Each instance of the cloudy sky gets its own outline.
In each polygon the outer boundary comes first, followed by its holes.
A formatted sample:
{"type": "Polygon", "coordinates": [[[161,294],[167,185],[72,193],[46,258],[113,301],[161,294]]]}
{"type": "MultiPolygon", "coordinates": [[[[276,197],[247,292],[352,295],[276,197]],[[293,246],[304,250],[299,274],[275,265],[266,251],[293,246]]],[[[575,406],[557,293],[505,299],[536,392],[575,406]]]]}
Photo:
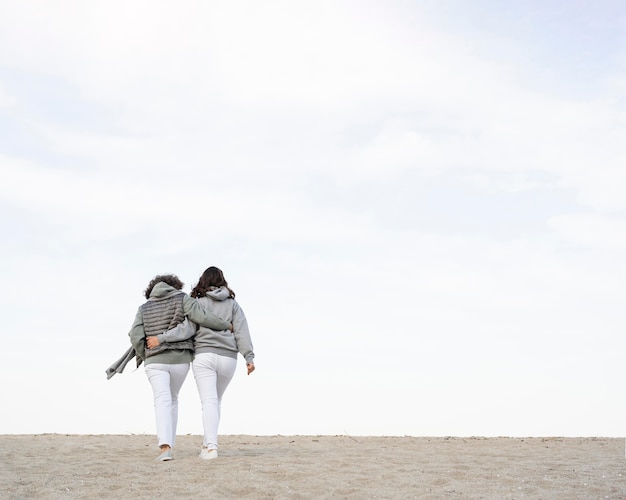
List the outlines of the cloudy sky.
{"type": "MultiPolygon", "coordinates": [[[[178,273],[188,292],[208,265],[222,268],[249,320],[258,370],[247,378],[243,359],[224,399],[221,434],[477,435],[625,435],[626,276],[626,5],[621,1],[491,0],[335,1],[7,1],[0,1],[0,254],[3,361],[0,433],[155,433],[151,390],[141,367],[106,380],[104,370],[129,346],[128,332],[147,283],[156,273],[178,273]]],[[[199,401],[191,374],[182,392],[179,432],[201,434],[199,401]]]]}

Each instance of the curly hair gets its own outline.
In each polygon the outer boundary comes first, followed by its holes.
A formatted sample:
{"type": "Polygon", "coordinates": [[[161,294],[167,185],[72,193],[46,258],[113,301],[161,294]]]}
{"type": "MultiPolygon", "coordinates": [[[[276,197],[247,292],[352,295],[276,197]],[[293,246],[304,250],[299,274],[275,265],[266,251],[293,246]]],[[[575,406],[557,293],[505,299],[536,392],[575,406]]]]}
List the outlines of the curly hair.
{"type": "Polygon", "coordinates": [[[153,278],[148,285],[144,293],[146,299],[149,299],[152,291],[155,285],[160,282],[163,282],[173,287],[178,290],[180,290],[183,288],[184,284],[176,275],[172,274],[165,275],[158,275],[153,278]]]}
{"type": "Polygon", "coordinates": [[[235,298],[235,292],[227,286],[228,284],[224,277],[223,273],[218,267],[211,266],[204,271],[197,284],[190,293],[191,296],[196,298],[205,297],[208,291],[209,291],[215,287],[224,287],[228,289],[231,298],[235,298]]]}

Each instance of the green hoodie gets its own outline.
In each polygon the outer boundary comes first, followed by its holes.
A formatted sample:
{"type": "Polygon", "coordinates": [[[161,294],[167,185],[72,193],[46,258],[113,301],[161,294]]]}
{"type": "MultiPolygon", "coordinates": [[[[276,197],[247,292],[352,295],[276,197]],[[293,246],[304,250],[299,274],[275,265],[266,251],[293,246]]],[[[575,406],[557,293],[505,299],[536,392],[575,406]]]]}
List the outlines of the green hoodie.
{"type": "MultiPolygon", "coordinates": [[[[130,340],[138,355],[144,360],[146,364],[159,363],[171,364],[188,363],[192,360],[193,354],[190,350],[184,350],[170,349],[146,358],[145,353],[145,335],[142,311],[141,306],[137,312],[134,322],[129,333],[130,340]]],[[[191,321],[210,328],[221,330],[230,329],[230,323],[224,321],[214,314],[205,310],[201,307],[196,299],[184,294],[183,301],[183,309],[185,314],[191,321]]],[[[154,287],[150,295],[149,301],[163,298],[181,293],[180,291],[163,282],[159,282],[154,287]]]]}

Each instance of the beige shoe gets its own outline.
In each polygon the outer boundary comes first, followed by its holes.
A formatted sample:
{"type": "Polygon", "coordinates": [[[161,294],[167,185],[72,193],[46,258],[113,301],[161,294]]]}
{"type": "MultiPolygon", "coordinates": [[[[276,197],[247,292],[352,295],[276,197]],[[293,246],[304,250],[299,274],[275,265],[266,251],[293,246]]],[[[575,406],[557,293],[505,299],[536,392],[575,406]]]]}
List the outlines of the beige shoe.
{"type": "Polygon", "coordinates": [[[206,448],[202,448],[202,449],[199,455],[200,458],[205,460],[209,460],[214,459],[218,457],[218,453],[216,449],[209,450],[206,448]]]}

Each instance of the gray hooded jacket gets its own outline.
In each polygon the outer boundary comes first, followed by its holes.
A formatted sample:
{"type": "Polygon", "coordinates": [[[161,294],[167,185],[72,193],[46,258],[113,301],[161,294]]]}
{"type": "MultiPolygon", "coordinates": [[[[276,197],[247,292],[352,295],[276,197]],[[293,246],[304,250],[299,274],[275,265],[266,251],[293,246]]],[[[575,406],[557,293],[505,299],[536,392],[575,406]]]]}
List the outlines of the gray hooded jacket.
{"type": "MultiPolygon", "coordinates": [[[[233,333],[229,330],[217,330],[202,326],[195,327],[194,349],[196,354],[208,352],[226,356],[237,359],[237,353],[241,353],[247,363],[254,363],[253,347],[245,314],[237,302],[230,295],[229,290],[225,287],[216,287],[208,292],[206,297],[198,298],[198,302],[203,309],[212,313],[233,325],[233,333]]],[[[156,336],[160,342],[176,342],[192,336],[194,332],[192,328],[179,328],[156,336]]]]}

